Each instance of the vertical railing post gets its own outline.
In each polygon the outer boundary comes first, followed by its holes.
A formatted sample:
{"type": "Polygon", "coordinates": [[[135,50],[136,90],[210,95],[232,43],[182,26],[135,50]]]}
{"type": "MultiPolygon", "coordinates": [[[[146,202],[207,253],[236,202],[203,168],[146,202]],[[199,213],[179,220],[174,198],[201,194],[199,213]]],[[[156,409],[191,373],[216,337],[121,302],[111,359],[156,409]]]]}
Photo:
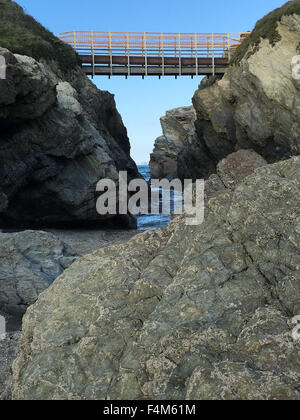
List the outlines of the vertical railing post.
{"type": "Polygon", "coordinates": [[[178,44],[179,50],[179,75],[180,77],[182,73],[181,58],[181,35],[179,32],[178,37],[178,42],[179,46],[178,44]]]}
{"type": "Polygon", "coordinates": [[[158,54],[160,58],[161,54],[161,37],[158,38],[158,42],[159,54],[158,54]]]}
{"type": "Polygon", "coordinates": [[[228,32],[227,38],[228,48],[227,46],[228,50],[228,61],[230,64],[231,59],[231,55],[230,40],[230,35],[228,32]]]}
{"type": "Polygon", "coordinates": [[[163,33],[161,33],[161,37],[162,53],[162,74],[164,77],[165,73],[165,66],[164,51],[164,38],[163,33]]]}
{"type": "Polygon", "coordinates": [[[76,33],[74,30],[73,35],[73,39],[74,47],[75,51],[77,47],[76,37],[76,33]]]}
{"type": "Polygon", "coordinates": [[[112,64],[113,66],[112,59],[112,35],[110,31],[109,33],[109,48],[110,64],[110,74],[112,77],[113,73],[113,68],[112,64]]]}
{"type": "Polygon", "coordinates": [[[196,76],[198,76],[198,70],[199,72],[198,65],[198,37],[196,32],[195,34],[195,51],[196,59],[195,57],[196,67],[196,76]]]}
{"type": "Polygon", "coordinates": [[[212,33],[212,73],[214,77],[215,75],[215,48],[214,37],[214,33],[212,33]]]}
{"type": "Polygon", "coordinates": [[[94,79],[95,73],[95,63],[94,46],[94,32],[91,32],[91,45],[92,61],[92,76],[94,79]]]}
{"type": "Polygon", "coordinates": [[[128,64],[127,62],[128,70],[128,76],[130,76],[130,47],[129,38],[129,34],[127,31],[127,50],[128,64]]]}
{"type": "Polygon", "coordinates": [[[147,77],[148,73],[148,64],[147,49],[147,42],[146,33],[144,33],[144,43],[145,59],[145,74],[147,77]]]}

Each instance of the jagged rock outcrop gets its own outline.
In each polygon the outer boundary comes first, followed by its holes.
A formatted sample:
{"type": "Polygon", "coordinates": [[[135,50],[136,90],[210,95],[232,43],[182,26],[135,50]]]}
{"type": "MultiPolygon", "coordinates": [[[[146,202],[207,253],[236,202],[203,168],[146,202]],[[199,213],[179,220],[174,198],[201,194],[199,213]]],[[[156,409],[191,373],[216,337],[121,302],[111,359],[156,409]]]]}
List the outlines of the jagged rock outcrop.
{"type": "Polygon", "coordinates": [[[78,255],[68,246],[53,235],[49,233],[36,231],[26,231],[17,233],[0,233],[0,314],[5,313],[9,315],[15,315],[22,314],[26,311],[27,307],[35,302],[40,294],[67,268],[78,258],[78,255]]]}
{"type": "Polygon", "coordinates": [[[188,166],[183,160],[181,155],[185,152],[186,149],[190,149],[193,140],[195,136],[195,129],[194,125],[196,117],[195,111],[193,107],[183,107],[167,111],[165,116],[160,119],[163,133],[163,136],[157,138],[154,146],[154,150],[150,157],[150,162],[149,164],[152,178],[171,178],[169,179],[180,177],[182,173],[190,172],[190,168],[188,166]]]}
{"type": "MultiPolygon", "coordinates": [[[[96,210],[96,183],[104,177],[117,181],[119,170],[127,170],[129,179],[139,176],[137,168],[130,156],[130,146],[126,131],[116,107],[113,95],[107,92],[101,91],[88,79],[77,65],[65,70],[59,60],[62,43],[51,34],[45,33],[57,50],[57,62],[42,58],[38,60],[24,55],[13,54],[6,49],[0,48],[0,57],[6,60],[6,79],[0,79],[0,176],[1,188],[8,198],[8,206],[0,216],[0,227],[36,226],[41,226],[57,224],[97,222],[108,218],[98,214],[96,210]]],[[[113,223],[134,226],[136,222],[132,216],[109,216],[113,223]]],[[[24,27],[38,27],[39,34],[47,31],[30,20],[24,27]]],[[[14,12],[20,21],[25,17],[19,16],[22,12],[18,6],[14,12]]],[[[1,0],[5,7],[16,4],[8,0],[1,0]]],[[[34,43],[39,38],[31,35],[34,43]]],[[[0,15],[0,23],[3,16],[3,8],[0,15]]],[[[47,41],[39,40],[45,46],[47,41]]],[[[7,19],[12,17],[7,11],[7,19]]],[[[55,57],[55,50],[51,51],[55,57]]]]}
{"type": "Polygon", "coordinates": [[[207,201],[204,224],[197,226],[186,226],[184,216],[176,217],[167,228],[140,234],[124,245],[102,249],[77,261],[58,278],[29,309],[24,317],[20,354],[14,363],[14,382],[13,395],[15,399],[200,399],[284,399],[299,400],[300,374],[300,342],[292,338],[292,317],[300,314],[300,185],[300,156],[282,162],[258,168],[235,188],[217,192],[207,201]]]}
{"type": "Polygon", "coordinates": [[[294,1],[287,4],[268,15],[257,24],[256,28],[237,51],[233,63],[222,79],[207,87],[200,86],[193,99],[193,103],[197,114],[196,129],[202,156],[202,174],[206,177],[215,170],[217,163],[229,154],[240,149],[252,149],[261,155],[270,163],[281,160],[300,153],[300,83],[299,66],[296,58],[300,51],[300,3],[294,1]]]}

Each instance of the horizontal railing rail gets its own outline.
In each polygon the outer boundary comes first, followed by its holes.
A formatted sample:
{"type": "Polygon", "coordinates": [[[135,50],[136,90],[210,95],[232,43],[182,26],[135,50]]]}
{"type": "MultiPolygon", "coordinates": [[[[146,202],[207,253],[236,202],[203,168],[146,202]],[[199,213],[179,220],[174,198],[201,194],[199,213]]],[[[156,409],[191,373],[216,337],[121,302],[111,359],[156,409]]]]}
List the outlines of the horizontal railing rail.
{"type": "Polygon", "coordinates": [[[214,75],[218,66],[226,66],[230,62],[232,54],[242,41],[250,33],[246,32],[232,33],[166,33],[110,32],[88,31],[73,31],[59,34],[60,39],[74,48],[81,58],[84,69],[93,76],[98,73],[106,74],[108,70],[99,67],[109,66],[109,75],[118,74],[123,71],[115,66],[122,65],[126,66],[126,77],[132,74],[131,67],[142,66],[142,70],[135,68],[135,72],[146,76],[151,73],[162,75],[174,73],[174,65],[177,69],[175,76],[184,74],[199,74],[199,70],[203,72],[203,66],[214,75]],[[184,66],[190,67],[185,71],[184,66]],[[161,69],[150,67],[151,65],[161,69]],[[91,71],[88,69],[92,65],[91,71]]]}
{"type": "Polygon", "coordinates": [[[122,55],[133,54],[142,56],[146,54],[154,56],[154,55],[179,56],[193,57],[197,55],[202,56],[212,56],[221,57],[240,44],[242,39],[247,33],[179,33],[143,33],[121,32],[75,31],[58,34],[59,38],[66,43],[70,45],[80,54],[89,52],[100,55],[105,55],[109,52],[122,55]]]}

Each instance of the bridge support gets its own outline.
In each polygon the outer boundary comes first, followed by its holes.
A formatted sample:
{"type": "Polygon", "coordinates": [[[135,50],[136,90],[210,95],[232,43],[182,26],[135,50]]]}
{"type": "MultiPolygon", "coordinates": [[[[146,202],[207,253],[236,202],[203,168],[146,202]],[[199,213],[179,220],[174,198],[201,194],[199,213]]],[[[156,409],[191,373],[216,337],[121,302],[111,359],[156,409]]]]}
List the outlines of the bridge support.
{"type": "MultiPolygon", "coordinates": [[[[111,75],[111,70],[109,66],[99,66],[95,65],[95,76],[125,76],[126,78],[134,76],[146,77],[145,67],[131,65],[129,70],[127,66],[113,66],[111,75]]],[[[171,76],[179,77],[188,76],[195,76],[195,67],[190,67],[182,66],[180,74],[179,73],[179,68],[172,66],[165,66],[163,74],[161,66],[148,66],[147,72],[147,76],[166,76],[164,77],[171,76]]],[[[213,69],[211,65],[207,66],[200,66],[198,72],[198,76],[208,76],[213,75],[213,69]]],[[[90,76],[93,76],[93,65],[83,66],[82,68],[85,73],[90,76]]],[[[227,66],[219,67],[215,67],[214,75],[222,75],[225,73],[227,66]]]]}

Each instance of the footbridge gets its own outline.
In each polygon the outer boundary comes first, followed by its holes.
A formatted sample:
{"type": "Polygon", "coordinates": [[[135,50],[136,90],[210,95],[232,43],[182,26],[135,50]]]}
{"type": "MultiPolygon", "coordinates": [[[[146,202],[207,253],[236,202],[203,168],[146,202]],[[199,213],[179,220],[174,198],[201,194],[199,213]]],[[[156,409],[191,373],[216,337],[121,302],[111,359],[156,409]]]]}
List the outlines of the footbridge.
{"type": "Polygon", "coordinates": [[[236,49],[249,32],[235,33],[152,33],[95,32],[73,31],[59,34],[59,38],[64,42],[72,46],[79,56],[83,69],[87,75],[94,76],[136,76],[159,76],[176,76],[181,76],[223,75],[236,49]]]}

